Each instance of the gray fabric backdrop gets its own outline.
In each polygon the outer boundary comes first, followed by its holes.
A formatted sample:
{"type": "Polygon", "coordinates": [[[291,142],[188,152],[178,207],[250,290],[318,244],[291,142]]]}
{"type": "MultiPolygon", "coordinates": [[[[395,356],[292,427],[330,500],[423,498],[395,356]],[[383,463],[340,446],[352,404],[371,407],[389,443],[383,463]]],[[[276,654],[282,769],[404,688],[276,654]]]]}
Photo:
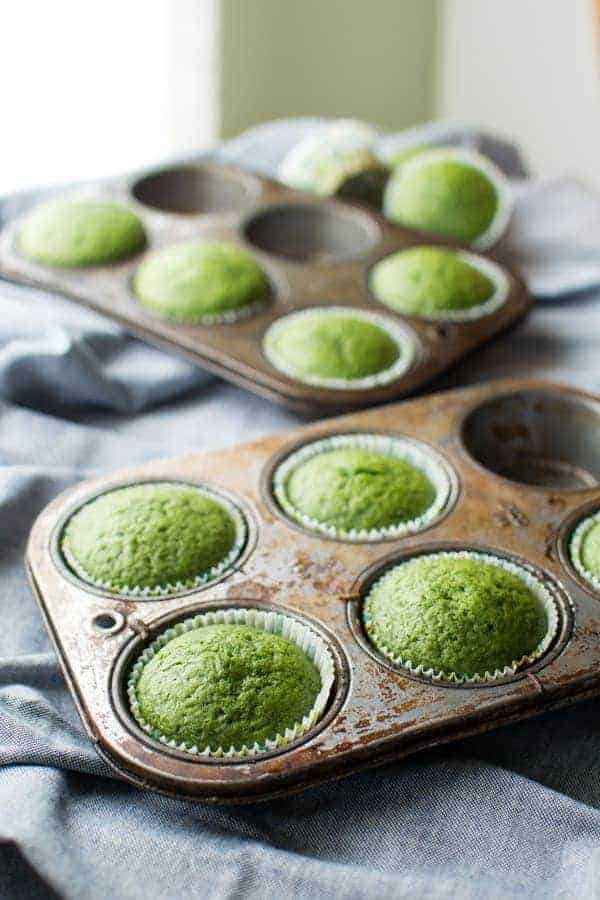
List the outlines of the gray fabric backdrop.
{"type": "MultiPolygon", "coordinates": [[[[0,591],[4,627],[0,631],[0,897],[138,898],[183,896],[360,898],[365,897],[589,897],[600,895],[600,707],[593,703],[470,740],[285,800],[233,810],[181,803],[137,791],[114,780],[88,743],[61,677],[23,571],[22,557],[28,531],[38,511],[62,489],[88,474],[160,456],[232,444],[297,425],[297,417],[136,342],[113,325],[58,298],[0,282],[2,312],[0,323],[0,591]]],[[[537,374],[600,391],[600,203],[589,191],[566,179],[546,184],[519,182],[517,216],[503,252],[521,264],[541,301],[525,325],[451,371],[435,387],[462,385],[493,377],[537,374]]],[[[312,120],[263,125],[221,149],[220,157],[270,172],[292,140],[321,124],[312,120]]],[[[435,127],[417,133],[418,140],[455,140],[484,147],[510,174],[524,176],[523,164],[514,149],[474,133],[435,127]]],[[[6,199],[0,215],[12,215],[32,200],[31,196],[6,199]]]]}

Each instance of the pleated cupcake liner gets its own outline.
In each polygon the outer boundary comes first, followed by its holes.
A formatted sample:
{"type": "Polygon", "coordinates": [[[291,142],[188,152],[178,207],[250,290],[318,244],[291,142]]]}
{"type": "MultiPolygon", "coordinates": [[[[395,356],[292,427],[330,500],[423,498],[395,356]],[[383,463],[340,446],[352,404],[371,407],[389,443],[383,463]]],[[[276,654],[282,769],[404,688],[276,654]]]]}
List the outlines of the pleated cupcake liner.
{"type": "Polygon", "coordinates": [[[132,284],[131,291],[138,305],[158,319],[184,325],[195,326],[231,324],[245,320],[264,311],[271,303],[271,297],[264,297],[238,308],[216,313],[208,313],[193,318],[160,312],[159,310],[147,304],[136,294],[132,284]]]}
{"type": "Polygon", "coordinates": [[[273,322],[267,330],[263,340],[263,351],[268,361],[279,371],[298,382],[312,386],[340,390],[370,389],[389,384],[403,376],[411,367],[416,358],[418,348],[416,336],[406,327],[384,315],[350,307],[332,306],[306,309],[290,313],[273,322]],[[335,317],[354,318],[378,326],[395,342],[399,353],[398,359],[386,369],[372,375],[354,379],[331,378],[309,375],[302,375],[281,356],[274,347],[275,340],[280,332],[285,329],[290,322],[310,317],[335,317]]]}
{"type": "Polygon", "coordinates": [[[492,684],[500,679],[514,676],[523,668],[533,664],[543,657],[557,636],[559,625],[559,615],[556,602],[547,587],[535,576],[525,568],[513,562],[494,555],[469,551],[447,551],[427,554],[427,559],[444,558],[453,559],[468,558],[499,566],[519,577],[534,594],[546,612],[548,625],[545,635],[534,650],[500,669],[478,673],[464,674],[439,670],[416,663],[399,655],[386,644],[385,637],[379,634],[376,625],[370,617],[369,602],[372,591],[392,574],[394,569],[387,572],[373,584],[363,606],[362,619],[369,639],[374,647],[395,665],[411,674],[424,677],[435,683],[462,684],[492,684]]]}
{"type": "Polygon", "coordinates": [[[475,150],[462,147],[443,147],[439,146],[422,152],[404,162],[402,166],[404,174],[408,176],[411,171],[435,161],[446,160],[453,160],[464,163],[480,170],[489,178],[496,188],[498,205],[493,219],[489,227],[472,242],[472,246],[479,250],[486,250],[496,243],[506,230],[513,212],[513,197],[511,188],[508,180],[502,171],[487,157],[475,150]]]}
{"type": "MultiPolygon", "coordinates": [[[[217,564],[194,578],[184,581],[170,582],[154,587],[124,584],[95,578],[74,558],[69,549],[65,535],[68,524],[82,507],[75,510],[65,525],[60,543],[61,553],[68,566],[79,578],[97,588],[112,593],[135,598],[163,597],[199,588],[215,580],[234,565],[241,555],[246,545],[248,536],[248,527],[245,517],[236,505],[218,492],[192,484],[181,482],[183,486],[192,488],[202,495],[220,504],[230,516],[234,523],[235,531],[234,543],[224,558],[217,564]]],[[[174,484],[172,482],[140,482],[154,485],[158,487],[174,484]]],[[[117,487],[106,493],[121,489],[117,487]]]]}
{"type": "Polygon", "coordinates": [[[138,725],[153,739],[171,748],[194,756],[229,760],[254,758],[284,747],[306,733],[315,726],[325,712],[335,679],[335,667],[332,655],[325,641],[310,628],[291,616],[278,612],[244,608],[231,608],[200,614],[185,620],[167,629],[141,653],[132,668],[128,679],[127,690],[131,712],[138,725]],[[289,640],[299,647],[318,669],[321,679],[321,688],[310,711],[299,721],[262,743],[245,744],[241,747],[200,747],[176,740],[162,733],[142,717],[137,694],[137,685],[144,667],[165,645],[175,638],[187,632],[211,625],[231,625],[245,625],[278,635],[289,640]]]}
{"type": "Polygon", "coordinates": [[[444,465],[427,449],[400,437],[369,433],[335,435],[304,445],[285,459],[276,469],[273,476],[273,493],[282,510],[297,523],[314,532],[326,535],[331,538],[360,543],[384,541],[398,538],[423,530],[442,513],[448,502],[452,487],[450,477],[444,465]],[[295,507],[287,495],[287,482],[293,471],[308,460],[325,452],[343,448],[360,449],[403,460],[421,471],[434,486],[436,494],[434,500],[428,509],[418,517],[383,528],[367,530],[347,530],[340,529],[304,514],[295,507]]]}
{"type": "Polygon", "coordinates": [[[576,527],[571,537],[569,544],[569,552],[572,563],[575,569],[595,590],[600,592],[600,578],[585,567],[582,557],[583,542],[586,536],[593,526],[600,522],[600,510],[592,515],[585,517],[576,527]]]}

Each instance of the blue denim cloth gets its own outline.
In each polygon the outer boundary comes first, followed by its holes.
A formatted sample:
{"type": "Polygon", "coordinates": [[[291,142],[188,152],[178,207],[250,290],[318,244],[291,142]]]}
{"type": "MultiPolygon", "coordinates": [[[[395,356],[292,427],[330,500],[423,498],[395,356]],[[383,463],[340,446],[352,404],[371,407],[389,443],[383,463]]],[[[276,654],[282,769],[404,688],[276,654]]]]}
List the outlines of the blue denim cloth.
{"type": "MultiPolygon", "coordinates": [[[[154,458],[231,444],[298,425],[298,417],[140,344],[100,317],[40,292],[0,283],[0,598],[4,626],[0,634],[0,898],[137,898],[185,897],[438,898],[594,897],[600,893],[600,708],[595,702],[474,738],[284,800],[235,809],[183,803],[135,790],[115,780],[89,744],[63,681],[22,568],[27,533],[37,513],[62,489],[88,474],[154,458]]],[[[437,387],[461,385],[492,377],[536,374],[600,390],[600,253],[600,203],[577,185],[563,180],[550,186],[521,182],[515,227],[520,238],[510,238],[506,251],[521,256],[540,295],[565,302],[539,303],[525,325],[467,360],[438,382],[437,387]]],[[[272,172],[287,145],[318,122],[269,123],[223,147],[220,157],[272,172]]],[[[481,146],[514,175],[524,175],[518,154],[510,147],[465,130],[452,138],[481,146]]],[[[418,134],[420,140],[447,139],[448,132],[437,127],[418,134]]],[[[6,200],[0,213],[11,214],[32,198],[6,200]]]]}

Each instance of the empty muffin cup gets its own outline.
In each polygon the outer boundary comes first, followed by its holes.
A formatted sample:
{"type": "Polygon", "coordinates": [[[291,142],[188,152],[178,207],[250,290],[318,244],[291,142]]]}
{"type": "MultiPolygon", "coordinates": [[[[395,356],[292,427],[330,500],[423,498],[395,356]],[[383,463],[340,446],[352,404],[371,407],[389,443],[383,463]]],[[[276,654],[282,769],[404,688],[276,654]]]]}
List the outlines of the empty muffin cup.
{"type": "Polygon", "coordinates": [[[470,411],[462,423],[462,440],[465,448],[473,459],[489,471],[513,481],[541,488],[557,490],[578,490],[598,485],[600,478],[600,460],[597,450],[600,440],[600,405],[594,401],[576,397],[546,388],[533,388],[501,395],[485,401],[470,411]]]}
{"type": "Polygon", "coordinates": [[[314,727],[325,712],[335,680],[334,660],[325,640],[312,629],[289,615],[277,612],[243,608],[230,608],[193,616],[167,629],[142,652],[131,669],[128,679],[127,692],[131,714],[139,726],[153,739],[191,756],[231,760],[253,758],[285,747],[314,727]]]}

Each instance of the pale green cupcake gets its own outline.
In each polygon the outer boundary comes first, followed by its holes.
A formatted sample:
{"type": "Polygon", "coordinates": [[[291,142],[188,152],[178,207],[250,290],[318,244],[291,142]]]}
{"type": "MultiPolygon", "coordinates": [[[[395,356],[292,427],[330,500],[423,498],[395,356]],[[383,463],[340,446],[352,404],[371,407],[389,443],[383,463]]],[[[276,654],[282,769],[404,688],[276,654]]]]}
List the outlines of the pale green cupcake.
{"type": "Polygon", "coordinates": [[[380,208],[384,189],[390,171],[377,157],[373,148],[377,132],[363,123],[349,120],[341,120],[298,142],[283,159],[278,172],[279,180],[293,188],[325,196],[337,196],[362,201],[380,208]]]}
{"type": "Polygon", "coordinates": [[[384,214],[393,222],[406,227],[435,234],[483,249],[492,245],[504,233],[509,221],[512,207],[507,181],[499,169],[488,159],[477,153],[460,148],[435,148],[415,155],[396,168],[386,187],[383,203],[384,214]]]}
{"type": "Polygon", "coordinates": [[[270,288],[268,277],[254,257],[235,244],[224,242],[195,241],[170,246],[152,255],[139,266],[133,280],[134,294],[143,306],[164,318],[194,324],[235,321],[248,315],[265,305],[269,298],[270,288]]]}
{"type": "Polygon", "coordinates": [[[411,336],[395,323],[369,313],[342,307],[312,309],[290,314],[276,321],[266,333],[263,344],[265,355],[276,368],[294,379],[309,384],[340,389],[349,388],[367,388],[393,381],[407,370],[415,356],[415,343],[411,336]]]}
{"type": "Polygon", "coordinates": [[[45,203],[38,207],[25,219],[17,237],[17,248],[22,256],[42,265],[63,268],[85,267],[119,262],[140,251],[146,245],[146,236],[141,220],[132,210],[114,201],[97,198],[63,198],[45,203]]]}
{"type": "Polygon", "coordinates": [[[596,512],[592,515],[586,517],[579,523],[572,536],[570,542],[569,551],[572,563],[581,576],[596,590],[600,590],[600,514],[596,512]]]}
{"type": "Polygon", "coordinates": [[[441,247],[423,245],[401,250],[384,258],[372,268],[369,278],[369,286],[375,298],[399,313],[433,319],[462,319],[475,318],[493,311],[503,303],[508,293],[508,282],[506,276],[499,266],[487,259],[441,247]]]}

